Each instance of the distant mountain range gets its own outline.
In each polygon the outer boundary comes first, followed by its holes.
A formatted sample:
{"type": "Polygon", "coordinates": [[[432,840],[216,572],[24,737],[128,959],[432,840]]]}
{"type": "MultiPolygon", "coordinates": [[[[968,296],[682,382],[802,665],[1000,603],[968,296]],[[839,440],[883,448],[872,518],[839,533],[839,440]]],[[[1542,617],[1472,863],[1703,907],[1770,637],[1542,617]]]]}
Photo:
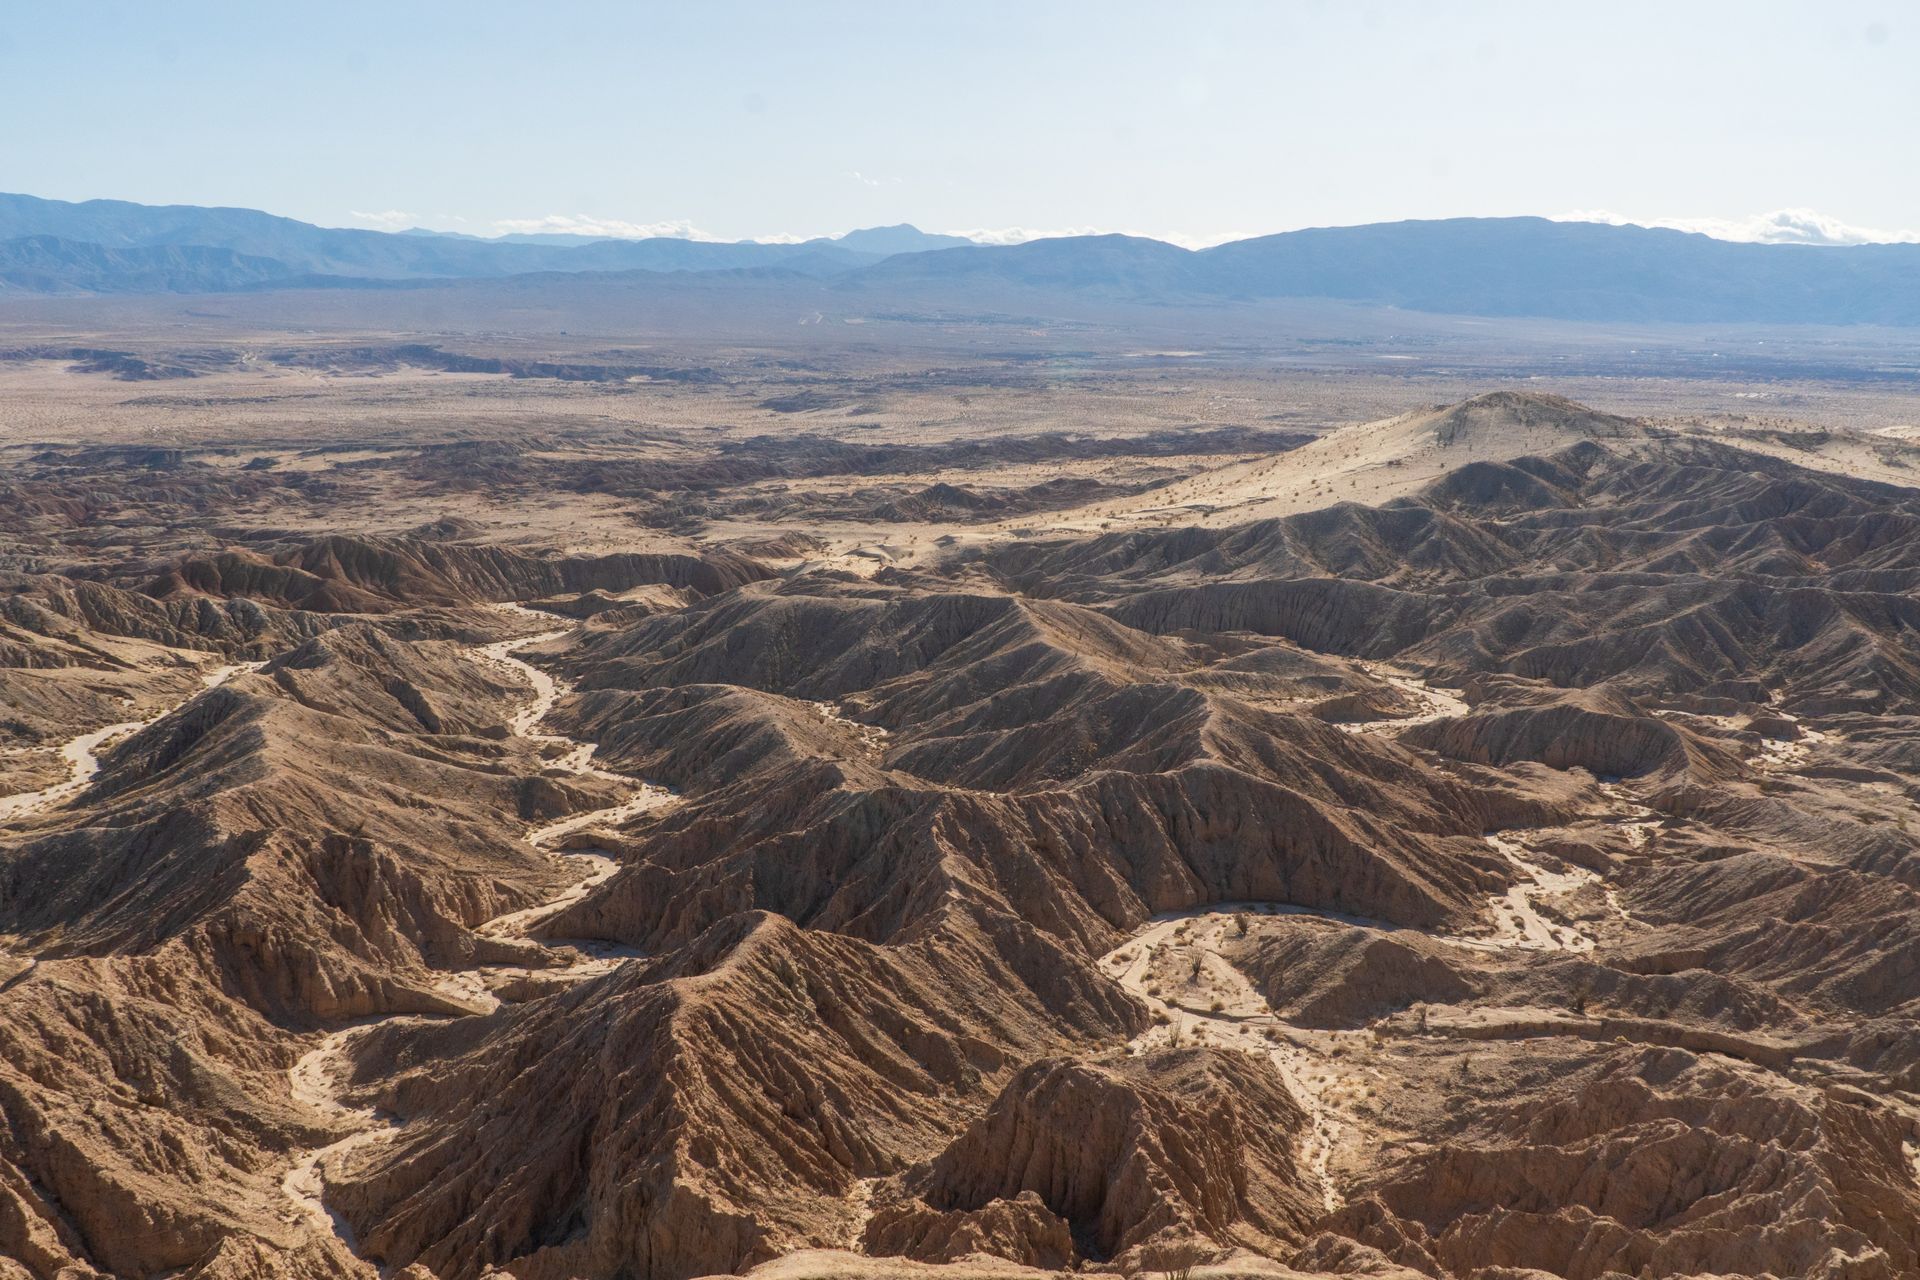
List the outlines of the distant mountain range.
{"type": "MultiPolygon", "coordinates": [[[[177,247],[227,251],[247,260],[270,260],[281,265],[276,278],[333,277],[378,280],[485,277],[552,271],[698,271],[779,266],[809,274],[835,274],[876,262],[890,254],[938,249],[970,243],[958,237],[927,235],[910,226],[878,228],[796,244],[718,243],[677,238],[613,239],[565,236],[523,236],[492,239],[417,230],[403,233],[326,228],[250,209],[145,205],[108,199],[73,203],[0,193],[0,286],[39,292],[143,292],[152,290],[149,273],[135,269],[120,286],[101,271],[101,251],[138,251],[177,247]],[[72,280],[62,280],[54,269],[63,244],[76,259],[72,280]],[[13,270],[16,256],[31,264],[31,281],[13,270]],[[31,249],[16,249],[15,242],[31,237],[42,242],[31,249]]],[[[257,265],[237,262],[232,280],[221,284],[210,274],[180,291],[257,287],[265,279],[257,265]]]]}
{"type": "Polygon", "coordinates": [[[325,228],[248,209],[142,205],[118,201],[63,202],[0,194],[0,295],[236,291],[349,286],[371,288],[444,279],[592,272],[747,272],[760,281],[789,274],[849,291],[965,300],[986,290],[1102,296],[1168,304],[1224,305],[1281,298],[1328,299],[1436,313],[1598,321],[1920,325],[1920,245],[1811,246],[1738,244],[1678,231],[1524,218],[1451,219],[1294,231],[1192,251],[1150,239],[1112,235],[1049,239],[992,247],[899,224],[791,244],[533,235],[489,239],[419,230],[398,233],[325,228]]]}
{"type": "MultiPolygon", "coordinates": [[[[858,253],[880,256],[974,245],[978,243],[966,237],[924,232],[909,224],[855,230],[836,237],[815,237],[800,243],[807,246],[831,246],[858,253]]],[[[410,236],[444,237],[478,243],[565,246],[613,243],[635,243],[631,240],[572,233],[516,233],[487,238],[464,233],[412,228],[399,233],[410,236]]],[[[788,248],[792,246],[766,246],[757,241],[734,242],[735,246],[788,248]]],[[[678,243],[688,243],[682,238],[663,238],[678,243]]]]}

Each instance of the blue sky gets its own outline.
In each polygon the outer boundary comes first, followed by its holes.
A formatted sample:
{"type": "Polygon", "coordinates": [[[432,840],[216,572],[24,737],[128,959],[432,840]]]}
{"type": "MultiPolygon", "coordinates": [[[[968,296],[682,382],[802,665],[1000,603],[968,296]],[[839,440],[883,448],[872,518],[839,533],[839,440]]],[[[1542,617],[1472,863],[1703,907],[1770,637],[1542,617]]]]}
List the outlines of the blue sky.
{"type": "Polygon", "coordinates": [[[1797,218],[1813,218],[1816,237],[1920,230],[1920,3],[1807,3],[1251,3],[787,4],[103,3],[8,0],[0,34],[0,189],[49,196],[251,206],[330,225],[420,225],[490,234],[509,229],[662,230],[727,238],[819,234],[896,221],[1010,239],[1042,231],[1121,230],[1195,243],[1304,226],[1463,215],[1591,213],[1776,239],[1797,218]]]}

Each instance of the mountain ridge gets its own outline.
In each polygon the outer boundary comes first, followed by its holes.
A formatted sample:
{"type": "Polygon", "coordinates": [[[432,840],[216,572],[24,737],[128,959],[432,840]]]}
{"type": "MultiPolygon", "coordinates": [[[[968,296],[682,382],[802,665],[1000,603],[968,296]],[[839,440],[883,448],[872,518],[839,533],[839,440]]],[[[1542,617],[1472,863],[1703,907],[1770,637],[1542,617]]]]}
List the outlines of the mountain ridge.
{"type": "Polygon", "coordinates": [[[322,228],[253,210],[139,205],[121,201],[63,202],[0,194],[0,290],[15,293],[179,293],[350,286],[381,288],[471,279],[668,272],[782,274],[843,289],[850,295],[978,304],[982,290],[1215,308],[1280,299],[1328,300],[1423,313],[1560,319],[1589,322],[1920,325],[1920,245],[1747,245],[1674,230],[1520,217],[1419,220],[1290,231],[1192,250],[1148,238],[1113,234],[1036,239],[1015,245],[980,245],[898,224],[794,243],[717,242],[668,237],[587,240],[526,236],[490,240],[447,234],[322,228]],[[157,270],[152,253],[165,248],[209,251],[157,270]]]}
{"type": "Polygon", "coordinates": [[[610,236],[522,234],[490,238],[414,228],[398,232],[324,227],[251,209],[186,205],[153,206],[118,200],[60,201],[0,192],[0,242],[41,235],[121,251],[171,246],[194,246],[278,261],[287,279],[305,275],[381,279],[459,278],[510,275],[553,270],[715,270],[814,261],[841,271],[869,264],[888,254],[936,249],[966,242],[962,238],[930,235],[907,224],[863,229],[797,243],[721,242],[670,236],[627,238],[610,236]]]}

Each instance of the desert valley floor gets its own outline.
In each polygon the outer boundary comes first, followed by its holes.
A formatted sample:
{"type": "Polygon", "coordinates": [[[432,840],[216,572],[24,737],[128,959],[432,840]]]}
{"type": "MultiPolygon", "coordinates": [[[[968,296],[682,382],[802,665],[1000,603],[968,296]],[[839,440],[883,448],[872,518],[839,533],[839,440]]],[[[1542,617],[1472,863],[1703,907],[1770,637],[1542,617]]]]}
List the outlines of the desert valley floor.
{"type": "Polygon", "coordinates": [[[1152,348],[1047,356],[1039,339],[994,352],[608,351],[556,336],[538,348],[325,333],[54,341],[6,328],[0,398],[0,1278],[684,1280],[695,1276],[1007,1278],[1058,1272],[1518,1280],[1727,1276],[1886,1280],[1920,1273],[1920,399],[1905,376],[1623,377],[1594,361],[1555,377],[1474,363],[1386,372],[1152,348]]]}

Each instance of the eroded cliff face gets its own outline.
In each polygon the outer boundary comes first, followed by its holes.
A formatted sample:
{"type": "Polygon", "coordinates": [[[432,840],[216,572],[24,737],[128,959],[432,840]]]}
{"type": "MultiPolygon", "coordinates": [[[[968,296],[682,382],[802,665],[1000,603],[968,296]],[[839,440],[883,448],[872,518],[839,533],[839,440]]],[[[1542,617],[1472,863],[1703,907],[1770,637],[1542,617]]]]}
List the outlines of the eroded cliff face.
{"type": "Polygon", "coordinates": [[[747,555],[564,558],[423,539],[317,539],[189,557],[116,585],[23,576],[0,612],[0,689],[20,691],[0,866],[0,1276],[427,1277],[964,1276],[1169,1269],[1183,1255],[1211,1275],[1438,1277],[1904,1276],[1920,1273],[1920,1005],[1914,780],[1920,777],[1920,498],[1544,400],[1505,397],[1383,427],[1380,438],[1480,452],[1406,496],[1237,525],[989,542],[862,578],[788,540],[747,555]],[[1544,454],[1494,447],[1503,422],[1544,454]]]}
{"type": "Polygon", "coordinates": [[[1295,1159],[1308,1119],[1272,1065],[1255,1055],[1212,1048],[1130,1054],[1111,1061],[1041,1060],[1012,1079],[983,1116],[937,1156],[900,1177],[864,1233],[871,1251],[945,1262],[1005,1237],[1020,1261],[1051,1256],[1062,1233],[1094,1256],[1144,1261],[1150,1243],[1164,1236],[1201,1235],[1275,1243],[1298,1240],[1316,1214],[1313,1191],[1295,1159]]]}

